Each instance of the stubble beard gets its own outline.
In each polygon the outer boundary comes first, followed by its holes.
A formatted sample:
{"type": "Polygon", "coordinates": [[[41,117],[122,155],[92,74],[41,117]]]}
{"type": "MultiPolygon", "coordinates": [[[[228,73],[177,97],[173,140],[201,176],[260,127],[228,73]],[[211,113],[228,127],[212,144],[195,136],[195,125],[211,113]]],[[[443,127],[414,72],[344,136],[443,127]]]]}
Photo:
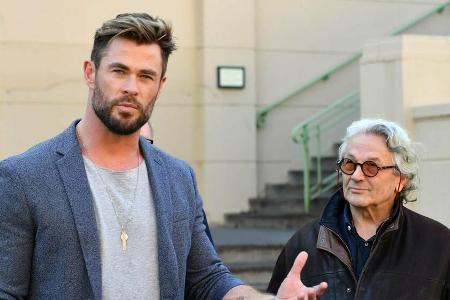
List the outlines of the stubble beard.
{"type": "Polygon", "coordinates": [[[129,135],[137,131],[149,120],[153,107],[153,105],[156,99],[152,99],[146,107],[143,107],[141,103],[139,103],[135,97],[130,95],[125,95],[121,97],[110,100],[107,100],[102,90],[96,84],[93,92],[92,103],[93,110],[97,116],[108,129],[112,132],[119,135],[129,135]],[[114,116],[112,111],[113,107],[121,103],[131,103],[136,106],[139,113],[139,117],[135,118],[129,114],[119,114],[119,116],[114,116]]]}

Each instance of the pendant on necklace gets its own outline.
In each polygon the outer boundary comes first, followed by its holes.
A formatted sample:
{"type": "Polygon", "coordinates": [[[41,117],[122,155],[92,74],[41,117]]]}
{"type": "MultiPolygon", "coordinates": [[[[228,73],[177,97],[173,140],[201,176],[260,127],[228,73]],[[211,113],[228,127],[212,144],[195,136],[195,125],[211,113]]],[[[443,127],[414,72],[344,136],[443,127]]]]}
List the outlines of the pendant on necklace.
{"type": "Polygon", "coordinates": [[[125,230],[123,228],[121,231],[120,240],[121,238],[122,251],[125,251],[127,248],[127,244],[128,236],[125,230]]]}

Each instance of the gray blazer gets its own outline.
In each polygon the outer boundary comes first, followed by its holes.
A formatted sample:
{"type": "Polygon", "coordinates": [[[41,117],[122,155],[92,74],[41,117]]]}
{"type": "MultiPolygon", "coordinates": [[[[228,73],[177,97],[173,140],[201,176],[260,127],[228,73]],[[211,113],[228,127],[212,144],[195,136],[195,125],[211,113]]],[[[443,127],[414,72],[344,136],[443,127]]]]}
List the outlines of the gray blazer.
{"type": "MultiPolygon", "coordinates": [[[[76,121],[61,134],[32,148],[24,153],[0,162],[0,299],[102,299],[100,248],[92,196],[75,132],[76,121]]],[[[221,299],[228,289],[243,283],[231,275],[227,268],[222,264],[204,231],[205,227],[202,223],[202,202],[198,192],[193,171],[186,163],[170,156],[141,139],[140,146],[147,165],[149,180],[153,196],[157,222],[160,290],[161,299],[221,299]]]]}

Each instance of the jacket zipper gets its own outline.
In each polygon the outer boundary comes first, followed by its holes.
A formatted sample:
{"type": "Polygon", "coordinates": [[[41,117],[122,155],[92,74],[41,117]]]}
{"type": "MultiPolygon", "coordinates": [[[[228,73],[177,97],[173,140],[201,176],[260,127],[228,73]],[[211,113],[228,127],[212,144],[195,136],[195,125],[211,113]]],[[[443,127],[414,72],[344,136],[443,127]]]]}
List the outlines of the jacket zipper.
{"type": "MultiPolygon", "coordinates": [[[[379,236],[377,236],[374,242],[374,247],[369,256],[362,270],[358,282],[357,280],[357,285],[355,293],[355,298],[353,299],[357,299],[358,294],[361,281],[361,278],[365,275],[365,271],[367,268],[376,251],[379,247],[379,242],[383,236],[387,234],[388,232],[393,231],[388,228],[379,236]]],[[[380,230],[382,227],[387,221],[384,221],[380,226],[380,230]]]]}
{"type": "MultiPolygon", "coordinates": [[[[350,253],[350,251],[348,247],[341,237],[333,230],[328,227],[324,225],[322,225],[332,232],[340,241],[343,246],[344,244],[344,246],[352,264],[352,259],[350,253]]],[[[350,266],[346,263],[339,259],[339,257],[334,253],[328,250],[323,249],[326,251],[334,255],[340,261],[345,265],[350,272],[355,283],[356,286],[358,284],[358,280],[357,282],[356,277],[353,271],[353,269],[351,265],[350,266]]]]}

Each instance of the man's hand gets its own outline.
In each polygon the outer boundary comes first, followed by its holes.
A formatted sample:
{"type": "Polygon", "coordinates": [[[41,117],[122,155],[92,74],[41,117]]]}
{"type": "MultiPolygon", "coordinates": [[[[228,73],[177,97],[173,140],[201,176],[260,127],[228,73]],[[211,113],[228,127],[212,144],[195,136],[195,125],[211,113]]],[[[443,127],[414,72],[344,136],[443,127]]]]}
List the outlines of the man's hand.
{"type": "Polygon", "coordinates": [[[300,278],[300,274],[306,262],[308,255],[307,253],[303,251],[297,257],[289,273],[285,279],[282,283],[279,289],[276,298],[282,300],[315,300],[318,296],[322,295],[325,291],[327,287],[327,283],[323,282],[316,286],[312,287],[307,287],[301,282],[300,278]]]}
{"type": "Polygon", "coordinates": [[[234,287],[224,296],[223,300],[314,300],[325,292],[328,283],[323,282],[316,286],[312,287],[307,287],[300,281],[300,273],[306,262],[308,256],[306,252],[301,252],[297,257],[289,273],[279,288],[277,296],[275,298],[273,295],[263,294],[260,293],[251,287],[244,285],[234,287]]]}

